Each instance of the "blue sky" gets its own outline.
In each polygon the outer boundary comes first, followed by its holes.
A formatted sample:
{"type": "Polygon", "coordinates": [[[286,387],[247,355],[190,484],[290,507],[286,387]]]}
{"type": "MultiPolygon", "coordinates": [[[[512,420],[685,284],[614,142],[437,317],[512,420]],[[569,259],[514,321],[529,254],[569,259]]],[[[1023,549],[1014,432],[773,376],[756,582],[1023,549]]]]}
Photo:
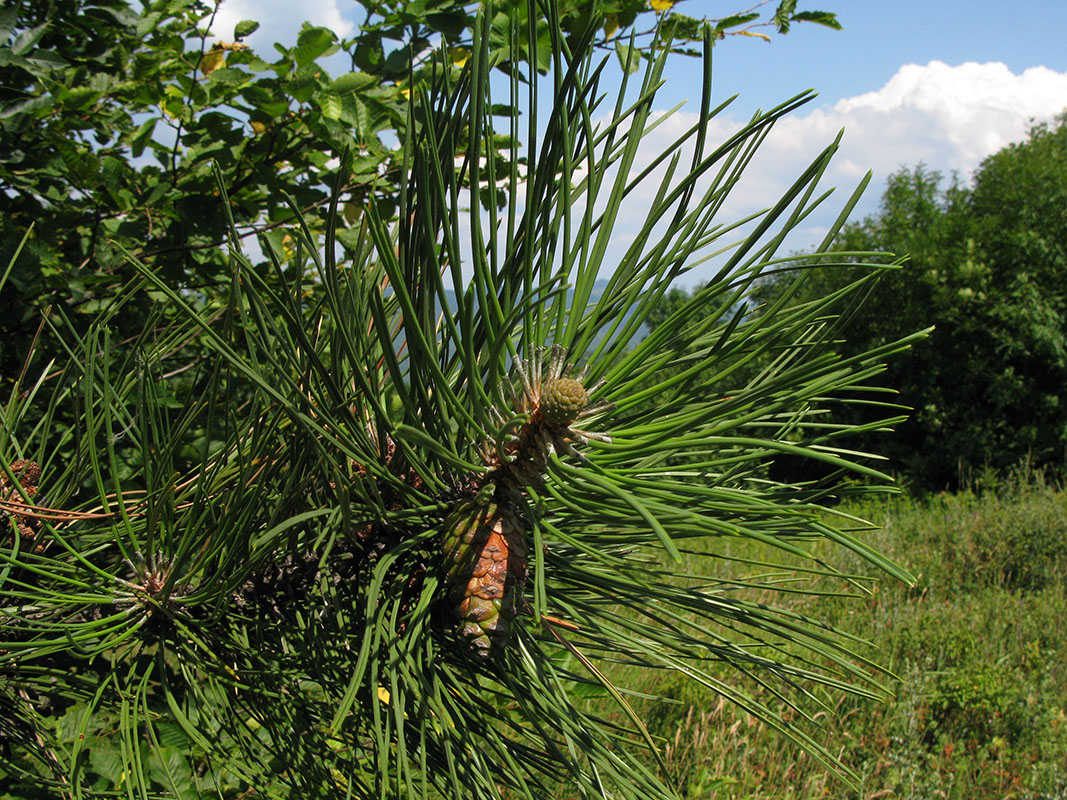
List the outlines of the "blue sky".
{"type": "MultiPolygon", "coordinates": [[[[1013,2],[938,0],[805,0],[799,6],[835,12],[843,26],[842,32],[804,23],[769,43],[746,37],[729,38],[715,47],[713,87],[718,100],[738,93],[737,102],[712,126],[711,136],[726,137],[759,107],[768,108],[804,90],[815,89],[820,95],[810,104],[777,125],[722,214],[734,219],[773,203],[788,184],[843,128],[844,140],[825,181],[847,195],[869,169],[875,175],[856,215],[874,212],[886,177],[897,169],[918,164],[967,179],[984,157],[1023,137],[1032,121],[1048,120],[1067,108],[1067,0],[1017,0],[1013,2]]],[[[250,44],[267,53],[273,40],[292,43],[304,19],[349,36],[354,32],[359,6],[351,0],[224,0],[215,30],[227,40],[236,21],[250,17],[265,23],[250,44]]],[[[689,97],[693,110],[683,109],[663,132],[688,128],[699,103],[699,60],[679,58],[670,68],[656,105],[664,110],[689,97]]],[[[677,8],[692,16],[734,12],[753,1],[680,0],[677,8]]],[[[836,212],[831,205],[788,241],[798,251],[818,241],[836,212]]],[[[635,196],[633,206],[623,212],[637,222],[642,214],[642,197],[635,196]]],[[[698,269],[686,282],[695,283],[704,276],[698,269]]]]}
{"type": "MultiPolygon", "coordinates": [[[[1002,62],[1016,75],[1033,66],[1045,66],[1061,73],[1067,72],[1067,0],[1018,0],[1013,3],[972,0],[966,3],[955,0],[836,0],[812,0],[799,5],[836,13],[844,28],[840,32],[809,24],[797,25],[786,37],[775,37],[771,44],[737,38],[721,43],[716,52],[716,86],[724,93],[740,92],[754,104],[767,105],[803,89],[815,88],[825,102],[874,91],[885,84],[904,63],[926,64],[935,59],[948,64],[1002,62]]],[[[720,8],[722,1],[690,0],[683,5],[687,13],[695,13],[701,6],[720,8]]]]}
{"type": "MultiPolygon", "coordinates": [[[[817,0],[800,5],[835,12],[845,29],[839,31],[803,24],[769,43],[745,38],[727,39],[715,48],[713,86],[717,98],[740,95],[724,119],[714,125],[722,137],[759,107],[768,108],[810,87],[820,95],[777,127],[752,166],[748,177],[724,212],[727,217],[740,216],[770,204],[814,156],[843,128],[844,140],[826,180],[847,194],[869,169],[875,175],[853,218],[875,212],[885,180],[892,171],[921,163],[948,176],[956,174],[966,181],[982,159],[1010,143],[1024,138],[1031,121],[1047,120],[1067,108],[1067,50],[1062,33],[1067,27],[1067,0],[1021,0],[1008,12],[1006,3],[902,0],[887,2],[817,0]]],[[[657,100],[666,108],[688,97],[697,102],[699,65],[679,58],[657,100]]],[[[837,210],[831,206],[788,242],[793,249],[803,249],[818,241],[837,210]]],[[[722,5],[704,0],[687,0],[686,12],[722,5]]],[[[685,110],[679,116],[679,131],[687,120],[685,110]]]]}

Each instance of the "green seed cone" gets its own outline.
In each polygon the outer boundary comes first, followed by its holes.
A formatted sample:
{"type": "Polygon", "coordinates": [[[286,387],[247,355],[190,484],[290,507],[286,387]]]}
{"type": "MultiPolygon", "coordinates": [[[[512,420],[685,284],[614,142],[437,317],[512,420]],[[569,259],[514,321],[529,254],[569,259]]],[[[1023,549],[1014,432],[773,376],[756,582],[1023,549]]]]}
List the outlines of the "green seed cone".
{"type": "Polygon", "coordinates": [[[495,503],[484,505],[470,500],[460,505],[445,522],[442,543],[446,564],[446,587],[461,632],[483,656],[487,656],[493,646],[506,640],[511,622],[521,604],[527,569],[528,544],[520,520],[510,509],[495,503]]]}
{"type": "Polygon", "coordinates": [[[580,413],[589,403],[589,396],[581,382],[571,378],[554,378],[545,382],[541,392],[540,409],[542,417],[551,425],[558,427],[565,427],[575,420],[580,413]]]}

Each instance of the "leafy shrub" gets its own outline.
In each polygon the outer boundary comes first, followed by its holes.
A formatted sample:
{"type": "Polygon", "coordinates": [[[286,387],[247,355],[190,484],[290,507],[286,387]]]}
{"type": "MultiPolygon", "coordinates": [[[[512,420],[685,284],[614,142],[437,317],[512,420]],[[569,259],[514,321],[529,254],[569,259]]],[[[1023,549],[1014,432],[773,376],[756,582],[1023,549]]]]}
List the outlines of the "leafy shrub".
{"type": "Polygon", "coordinates": [[[940,564],[931,564],[931,571],[924,579],[945,581],[948,585],[1001,586],[1024,591],[1039,590],[1058,577],[1059,571],[1067,560],[1067,502],[1062,494],[1038,477],[1030,481],[1013,480],[1000,488],[992,488],[979,494],[965,492],[955,495],[940,495],[927,500],[929,511],[922,526],[912,529],[908,535],[929,540],[930,544],[939,549],[943,559],[940,564]]]}
{"type": "MultiPolygon", "coordinates": [[[[988,471],[1004,478],[1023,461],[1041,467],[1061,467],[1067,450],[1067,404],[1062,403],[1062,388],[1067,380],[1067,254],[1063,188],[1067,183],[1067,115],[1032,127],[1027,138],[988,157],[977,170],[970,185],[948,180],[923,166],[901,170],[888,179],[879,212],[844,228],[837,243],[842,249],[859,252],[888,251],[898,257],[898,268],[887,272],[871,290],[871,302],[855,313],[853,334],[840,348],[846,354],[927,326],[935,326],[929,338],[887,368],[887,381],[900,390],[899,403],[915,411],[889,435],[873,430],[865,436],[866,448],[886,452],[895,470],[918,492],[965,488],[974,477],[988,471]]],[[[847,269],[813,275],[799,291],[797,299],[824,295],[854,280],[856,274],[847,269]]],[[[795,289],[789,275],[769,281],[764,294],[769,303],[795,289]]],[[[855,422],[864,418],[861,408],[835,409],[836,418],[855,422]]]]}

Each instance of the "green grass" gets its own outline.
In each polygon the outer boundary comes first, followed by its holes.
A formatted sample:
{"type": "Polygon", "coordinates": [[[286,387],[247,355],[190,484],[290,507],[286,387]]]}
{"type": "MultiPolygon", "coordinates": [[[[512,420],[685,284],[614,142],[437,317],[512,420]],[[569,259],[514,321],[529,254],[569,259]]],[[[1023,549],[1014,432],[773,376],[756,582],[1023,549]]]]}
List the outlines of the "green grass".
{"type": "MultiPolygon", "coordinates": [[[[846,695],[819,694],[830,710],[817,714],[816,737],[860,778],[858,790],[851,789],[781,736],[714,695],[680,683],[659,683],[654,673],[619,675],[628,687],[667,698],[642,707],[674,780],[688,798],[866,798],[951,799],[1020,798],[1029,800],[1067,798],[1067,493],[1039,481],[1018,481],[996,492],[933,497],[921,502],[904,497],[844,509],[877,524],[862,538],[909,569],[918,578],[915,588],[882,579],[866,597],[848,598],[762,592],[762,600],[815,617],[870,641],[874,646],[859,651],[892,671],[882,679],[896,697],[885,704],[846,695]]],[[[838,567],[861,571],[861,563],[847,560],[838,567]]],[[[763,702],[774,703],[773,694],[756,688],[763,702]]]]}

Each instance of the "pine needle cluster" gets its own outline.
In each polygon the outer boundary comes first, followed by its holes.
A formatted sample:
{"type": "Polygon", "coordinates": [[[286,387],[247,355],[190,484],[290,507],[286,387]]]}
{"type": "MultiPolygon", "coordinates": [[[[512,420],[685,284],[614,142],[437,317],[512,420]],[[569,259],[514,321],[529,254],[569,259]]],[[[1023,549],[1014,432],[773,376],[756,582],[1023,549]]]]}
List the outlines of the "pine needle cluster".
{"type": "Polygon", "coordinates": [[[372,203],[363,211],[359,258],[338,264],[333,228],[293,230],[293,252],[278,252],[264,239],[265,264],[253,265],[232,238],[230,288],[221,301],[176,287],[145,262],[127,296],[148,292],[160,306],[159,320],[131,344],[111,341],[107,316],[123,313],[120,297],[87,336],[68,340],[70,361],[19,387],[4,410],[2,509],[22,536],[2,539],[0,594],[0,736],[17,755],[7,777],[63,796],[546,797],[561,783],[581,797],[671,798],[674,790],[652,764],[658,749],[615,677],[632,668],[678,674],[709,687],[791,737],[830,768],[837,765],[804,725],[744,693],[745,679],[774,687],[784,705],[811,719],[820,687],[884,694],[851,636],[754,598],[790,576],[860,585],[812,552],[813,543],[828,539],[896,578],[908,575],[826,518],[825,502],[885,477],[844,445],[853,429],[817,421],[825,406],[857,397],[905,340],[844,360],[834,352],[842,320],[826,312],[862,290],[879,268],[829,298],[757,310],[749,298],[761,277],[786,264],[802,273],[843,263],[826,242],[807,258],[778,256],[783,240],[826,197],[817,186],[837,143],[826,148],[773,206],[743,229],[717,222],[717,214],[771,126],[810,98],[806,94],[758,115],[724,143],[707,142],[708,122],[726,107],[712,105],[709,60],[698,121],[641,168],[638,150],[663,119],[652,113],[669,48],[661,41],[642,75],[605,107],[589,38],[561,36],[549,2],[543,25],[514,37],[555,36],[549,76],[510,68],[510,97],[525,100],[528,128],[494,117],[489,50],[479,22],[471,59],[460,69],[444,59],[435,81],[414,96],[396,219],[372,203]],[[693,565],[738,538],[761,542],[782,561],[756,565],[751,580],[717,580],[693,565]],[[713,280],[644,339],[641,324],[676,279],[713,257],[713,280]],[[618,258],[622,200],[646,189],[654,199],[618,258]],[[814,478],[798,485],[772,481],[766,466],[781,455],[811,459],[814,478]],[[711,665],[735,666],[739,682],[725,684],[711,665]],[[591,694],[614,701],[616,714],[586,700],[591,694]],[[505,137],[508,159],[486,157],[505,137]],[[72,408],[78,425],[58,424],[72,408]]]}

